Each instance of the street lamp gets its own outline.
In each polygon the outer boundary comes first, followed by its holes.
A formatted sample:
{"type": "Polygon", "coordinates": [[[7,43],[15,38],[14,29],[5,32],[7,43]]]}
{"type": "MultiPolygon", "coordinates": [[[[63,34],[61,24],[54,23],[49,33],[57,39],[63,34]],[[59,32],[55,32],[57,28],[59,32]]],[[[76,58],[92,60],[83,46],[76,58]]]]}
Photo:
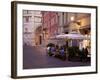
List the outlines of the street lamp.
{"type": "Polygon", "coordinates": [[[71,21],[74,21],[75,19],[74,15],[73,17],[72,15],[70,18],[71,21]]]}

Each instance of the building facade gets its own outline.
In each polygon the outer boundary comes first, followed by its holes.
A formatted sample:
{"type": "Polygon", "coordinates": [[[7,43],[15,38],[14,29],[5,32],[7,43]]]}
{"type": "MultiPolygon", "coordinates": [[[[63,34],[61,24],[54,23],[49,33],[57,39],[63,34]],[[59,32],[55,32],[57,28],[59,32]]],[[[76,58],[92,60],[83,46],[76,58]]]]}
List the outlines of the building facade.
{"type": "MultiPolygon", "coordinates": [[[[27,10],[23,10],[23,34],[24,34],[23,36],[24,44],[31,45],[31,46],[42,45],[47,45],[48,43],[52,43],[61,45],[66,44],[66,41],[68,44],[68,46],[71,45],[73,46],[74,45],[78,46],[79,44],[79,40],[72,40],[72,42],[70,43],[65,39],[61,40],[55,39],[55,35],[56,36],[60,34],[68,34],[74,31],[76,31],[76,32],[85,36],[91,36],[91,14],[85,13],[80,13],[64,12],[60,12],[44,11],[35,11],[27,10]]],[[[84,47],[92,45],[91,44],[91,40],[84,40],[82,43],[84,47]]]]}
{"type": "Polygon", "coordinates": [[[42,22],[41,24],[41,18],[42,16],[40,11],[27,10],[23,10],[23,44],[30,45],[31,46],[35,46],[36,45],[35,32],[37,28],[41,26],[42,22]]]}
{"type": "MultiPolygon", "coordinates": [[[[52,42],[52,39],[50,38],[56,37],[54,36],[58,34],[58,12],[54,12],[44,11],[42,13],[42,23],[44,35],[45,44],[44,42],[45,45],[50,42],[52,42]]],[[[54,40],[53,39],[53,41],[54,41],[54,40]]]]}
{"type": "MultiPolygon", "coordinates": [[[[48,37],[45,39],[48,40],[49,40],[50,43],[49,37],[50,38],[56,36],[54,35],[63,34],[67,34],[72,32],[75,31],[80,34],[84,35],[85,36],[91,36],[91,29],[90,31],[91,27],[91,14],[85,13],[79,13],[63,12],[52,12],[46,11],[48,12],[43,11],[45,12],[42,12],[42,17],[43,17],[42,21],[42,25],[45,30],[48,37]]],[[[90,46],[90,42],[91,44],[90,40],[83,40],[83,43],[82,43],[84,47],[89,46],[90,46]]],[[[72,40],[71,44],[72,46],[74,45],[79,46],[80,42],[79,44],[79,40],[72,40]]],[[[57,42],[57,38],[56,40],[52,40],[52,44],[53,43],[57,42]]],[[[62,43],[60,44],[65,44],[64,41],[60,41],[59,44],[62,43]]],[[[47,41],[46,42],[48,43],[47,41]]],[[[70,46],[70,43],[69,44],[70,46]]]]}

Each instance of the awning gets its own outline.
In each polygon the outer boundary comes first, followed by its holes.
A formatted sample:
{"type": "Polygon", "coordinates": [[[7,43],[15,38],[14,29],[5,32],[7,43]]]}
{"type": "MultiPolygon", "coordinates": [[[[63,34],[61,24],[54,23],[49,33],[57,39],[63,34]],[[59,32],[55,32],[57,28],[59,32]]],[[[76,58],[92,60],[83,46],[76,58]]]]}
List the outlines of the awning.
{"type": "Polygon", "coordinates": [[[85,36],[78,33],[72,32],[68,34],[61,34],[56,36],[56,38],[60,38],[73,39],[83,39],[81,40],[86,39],[90,39],[90,37],[89,36],[85,36]]]}

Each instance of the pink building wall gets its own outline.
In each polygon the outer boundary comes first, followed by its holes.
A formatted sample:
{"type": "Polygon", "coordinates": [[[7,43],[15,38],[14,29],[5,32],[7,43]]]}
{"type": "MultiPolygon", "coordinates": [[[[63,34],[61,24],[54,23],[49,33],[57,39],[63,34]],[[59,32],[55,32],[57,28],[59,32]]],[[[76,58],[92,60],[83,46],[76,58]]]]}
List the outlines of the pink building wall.
{"type": "Polygon", "coordinates": [[[50,37],[55,35],[58,31],[58,13],[56,12],[42,12],[43,19],[42,20],[43,24],[43,28],[46,28],[48,33],[49,38],[50,37]]]}

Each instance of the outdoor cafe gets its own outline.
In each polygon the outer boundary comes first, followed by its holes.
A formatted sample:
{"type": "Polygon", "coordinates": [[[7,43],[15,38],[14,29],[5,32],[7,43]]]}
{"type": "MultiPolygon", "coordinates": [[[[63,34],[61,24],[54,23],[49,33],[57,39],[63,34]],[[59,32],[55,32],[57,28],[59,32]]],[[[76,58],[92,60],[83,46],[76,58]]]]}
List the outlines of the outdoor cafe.
{"type": "Polygon", "coordinates": [[[47,48],[47,52],[49,56],[53,56],[61,59],[64,60],[68,59],[69,60],[84,61],[90,61],[90,56],[91,58],[90,51],[90,46],[87,46],[86,42],[84,44],[84,41],[87,41],[87,43],[90,39],[90,36],[86,36],[75,32],[72,32],[68,34],[60,34],[55,36],[54,38],[57,40],[56,43],[48,43],[47,48]],[[64,43],[58,42],[62,40],[64,43]]]}

